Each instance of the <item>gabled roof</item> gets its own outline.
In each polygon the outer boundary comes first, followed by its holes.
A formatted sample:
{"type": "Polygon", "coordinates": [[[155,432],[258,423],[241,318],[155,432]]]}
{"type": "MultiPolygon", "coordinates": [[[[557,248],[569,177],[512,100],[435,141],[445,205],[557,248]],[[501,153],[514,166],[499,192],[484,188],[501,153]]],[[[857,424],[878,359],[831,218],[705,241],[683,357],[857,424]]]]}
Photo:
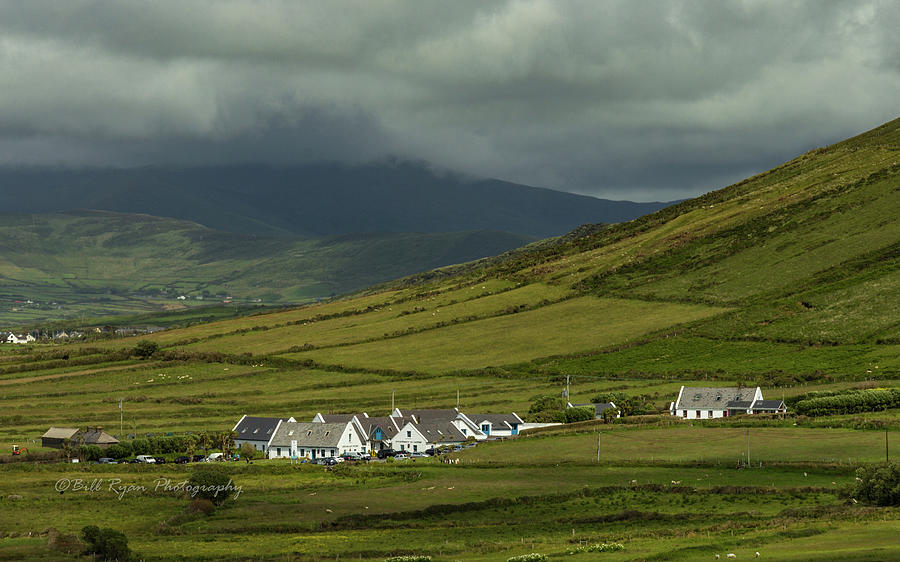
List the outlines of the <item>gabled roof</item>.
{"type": "Polygon", "coordinates": [[[350,422],[336,423],[292,422],[282,422],[269,442],[269,447],[276,446],[289,447],[292,441],[297,441],[298,447],[326,447],[333,448],[337,447],[340,439],[350,422]]]}
{"type": "Polygon", "coordinates": [[[459,410],[455,409],[426,409],[408,410],[402,411],[398,409],[392,415],[392,417],[407,417],[414,416],[416,419],[416,423],[430,423],[451,421],[458,418],[459,410]]]}
{"type": "Polygon", "coordinates": [[[452,423],[447,422],[439,423],[425,423],[413,424],[414,428],[425,438],[428,443],[433,443],[437,444],[446,443],[460,443],[466,441],[467,437],[461,433],[452,423]]]}
{"type": "Polygon", "coordinates": [[[382,440],[389,440],[396,435],[400,428],[395,425],[396,419],[386,416],[384,417],[368,417],[358,418],[367,435],[370,440],[374,440],[376,429],[379,428],[382,430],[382,440]]]}
{"type": "Polygon", "coordinates": [[[504,427],[512,429],[513,424],[521,424],[525,422],[515,413],[511,413],[509,414],[468,414],[468,418],[474,422],[478,426],[482,425],[483,422],[488,422],[494,427],[504,427]]]}
{"type": "Polygon", "coordinates": [[[739,401],[730,401],[724,406],[729,409],[750,409],[753,404],[753,401],[746,401],[743,400],[739,401]]]}
{"type": "Polygon", "coordinates": [[[119,440],[104,431],[95,429],[89,429],[82,434],[82,439],[85,444],[102,444],[109,445],[119,443],[119,440]]]}
{"type": "Polygon", "coordinates": [[[729,402],[738,402],[753,401],[759,387],[689,387],[685,386],[682,390],[674,409],[712,409],[725,410],[729,402]]]}
{"type": "Polygon", "coordinates": [[[244,416],[236,425],[233,430],[236,434],[236,439],[246,440],[269,441],[280,421],[288,422],[293,420],[293,418],[278,418],[262,417],[244,416]]]}
{"type": "Polygon", "coordinates": [[[604,411],[611,408],[618,411],[618,409],[613,402],[607,402],[605,403],[599,403],[577,404],[570,404],[571,407],[594,407],[596,416],[601,416],[604,411]]]}
{"type": "Polygon", "coordinates": [[[759,409],[774,410],[783,409],[785,408],[785,404],[783,400],[757,400],[752,407],[755,410],[759,409]]]}
{"type": "Polygon", "coordinates": [[[63,428],[51,427],[42,436],[42,438],[59,439],[70,439],[77,434],[79,430],[74,428],[63,428]]]}
{"type": "Polygon", "coordinates": [[[320,414],[316,417],[321,417],[322,421],[326,423],[342,423],[351,421],[356,415],[354,414],[320,414]]]}

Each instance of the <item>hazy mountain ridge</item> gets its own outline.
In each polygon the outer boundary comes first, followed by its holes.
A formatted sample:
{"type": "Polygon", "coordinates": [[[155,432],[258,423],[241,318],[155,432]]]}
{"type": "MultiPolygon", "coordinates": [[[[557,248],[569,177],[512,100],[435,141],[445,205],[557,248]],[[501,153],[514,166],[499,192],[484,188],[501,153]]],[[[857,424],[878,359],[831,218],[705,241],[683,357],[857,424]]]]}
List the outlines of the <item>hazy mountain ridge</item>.
{"type": "Polygon", "coordinates": [[[474,179],[412,163],[394,162],[354,166],[323,164],[288,167],[253,165],[196,168],[154,167],[127,169],[98,169],[0,168],[0,206],[5,212],[38,213],[93,209],[145,214],[189,220],[218,230],[266,235],[297,235],[317,237],[360,232],[452,232],[490,229],[538,237],[558,236],[584,223],[607,223],[628,220],[663,207],[668,203],[640,203],[607,200],[488,179],[474,179]]]}

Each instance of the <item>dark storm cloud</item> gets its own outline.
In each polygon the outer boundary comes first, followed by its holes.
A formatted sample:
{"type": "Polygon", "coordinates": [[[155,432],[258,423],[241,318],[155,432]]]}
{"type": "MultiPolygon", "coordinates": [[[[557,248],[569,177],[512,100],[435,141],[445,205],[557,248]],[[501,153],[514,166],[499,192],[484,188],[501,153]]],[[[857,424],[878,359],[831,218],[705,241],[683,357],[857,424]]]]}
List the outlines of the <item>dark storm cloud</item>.
{"type": "Polygon", "coordinates": [[[616,198],[671,199],[694,195],[767,168],[808,149],[860,132],[897,116],[896,92],[900,90],[900,42],[896,37],[900,8],[891,1],[811,2],[456,1],[210,2],[159,1],[144,3],[85,1],[49,2],[0,2],[0,163],[137,165],[152,163],[363,161],[391,156],[421,159],[464,172],[616,198]]]}

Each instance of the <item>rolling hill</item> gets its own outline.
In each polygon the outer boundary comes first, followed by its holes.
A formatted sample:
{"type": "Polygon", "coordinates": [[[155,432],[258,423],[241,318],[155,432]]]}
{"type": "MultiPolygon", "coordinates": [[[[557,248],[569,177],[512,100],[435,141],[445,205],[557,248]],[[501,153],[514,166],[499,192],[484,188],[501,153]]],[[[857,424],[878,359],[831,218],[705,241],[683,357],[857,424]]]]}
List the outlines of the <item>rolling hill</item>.
{"type": "Polygon", "coordinates": [[[605,223],[626,221],[664,207],[669,203],[640,203],[606,200],[495,180],[470,178],[449,172],[438,172],[424,165],[405,162],[389,162],[355,166],[320,164],[293,167],[243,166],[195,168],[152,167],[133,169],[102,169],[0,168],[0,209],[7,213],[42,213],[92,209],[170,217],[196,222],[214,229],[245,234],[322,237],[356,233],[443,232],[494,230],[541,238],[558,236],[584,223],[605,223]]]}
{"type": "Polygon", "coordinates": [[[19,325],[76,316],[124,313],[218,302],[228,295],[241,302],[257,301],[269,304],[305,302],[359,289],[394,277],[400,272],[411,273],[447,264],[463,262],[518,247],[532,240],[526,236],[493,231],[406,234],[380,233],[335,236],[313,239],[294,237],[266,237],[219,231],[188,222],[151,216],[98,211],[36,215],[0,215],[0,324],[19,325]]]}

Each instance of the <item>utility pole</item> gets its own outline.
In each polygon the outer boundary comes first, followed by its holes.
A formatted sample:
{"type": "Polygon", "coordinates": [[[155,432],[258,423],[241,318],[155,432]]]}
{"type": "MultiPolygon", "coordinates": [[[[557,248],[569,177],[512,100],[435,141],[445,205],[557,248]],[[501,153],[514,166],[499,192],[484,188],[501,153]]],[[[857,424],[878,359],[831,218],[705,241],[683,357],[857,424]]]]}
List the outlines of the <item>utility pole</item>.
{"type": "Polygon", "coordinates": [[[750,429],[748,426],[747,431],[747,454],[746,461],[748,469],[751,465],[750,454],[750,429]]]}
{"type": "Polygon", "coordinates": [[[599,464],[600,460],[600,453],[601,437],[601,433],[602,432],[598,431],[598,436],[597,455],[597,461],[599,464]]]}
{"type": "Polygon", "coordinates": [[[889,449],[888,434],[888,430],[889,429],[885,428],[885,448],[886,460],[886,464],[890,464],[889,457],[889,449]]]}
{"type": "Polygon", "coordinates": [[[123,398],[120,396],[118,400],[119,402],[118,406],[120,410],[120,435],[123,435],[123,398]]]}
{"type": "Polygon", "coordinates": [[[568,402],[570,402],[570,394],[569,390],[570,382],[570,376],[566,374],[566,392],[565,394],[567,403],[568,402]]]}
{"type": "Polygon", "coordinates": [[[393,390],[392,389],[391,408],[391,412],[393,415],[394,408],[395,410],[394,401],[395,391],[393,390]]]}
{"type": "Polygon", "coordinates": [[[458,387],[457,392],[457,400],[456,407],[458,411],[460,404],[460,391],[458,387]]]}

